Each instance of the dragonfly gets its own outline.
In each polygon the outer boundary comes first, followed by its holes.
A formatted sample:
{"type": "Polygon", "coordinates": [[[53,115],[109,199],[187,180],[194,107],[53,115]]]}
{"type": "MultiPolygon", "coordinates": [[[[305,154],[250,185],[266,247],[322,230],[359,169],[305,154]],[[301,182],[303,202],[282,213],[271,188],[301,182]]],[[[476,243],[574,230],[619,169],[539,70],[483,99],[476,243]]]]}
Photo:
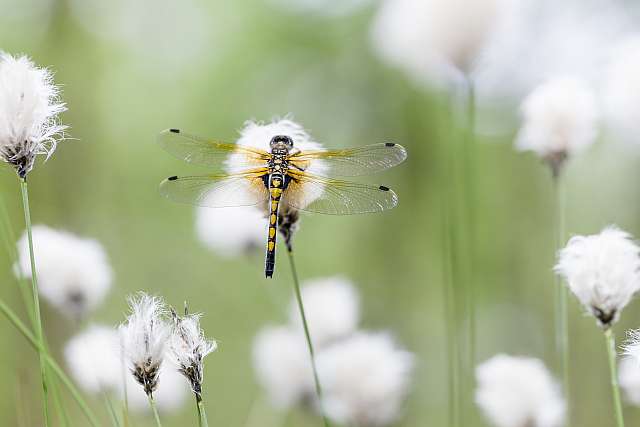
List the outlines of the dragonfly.
{"type": "Polygon", "coordinates": [[[211,208],[254,206],[263,207],[268,225],[265,264],[265,277],[270,278],[274,275],[278,217],[281,207],[308,212],[336,215],[346,215],[379,212],[394,208],[398,202],[397,194],[387,186],[367,184],[349,181],[341,178],[367,175],[386,170],[403,162],[407,156],[405,148],[398,144],[389,142],[369,145],[354,148],[306,150],[296,147],[292,138],[287,135],[275,135],[268,142],[268,150],[200,137],[178,129],[167,129],[159,134],[158,144],[169,153],[186,162],[208,168],[210,172],[205,175],[183,176],[171,176],[160,183],[160,193],[173,201],[211,208]]]}

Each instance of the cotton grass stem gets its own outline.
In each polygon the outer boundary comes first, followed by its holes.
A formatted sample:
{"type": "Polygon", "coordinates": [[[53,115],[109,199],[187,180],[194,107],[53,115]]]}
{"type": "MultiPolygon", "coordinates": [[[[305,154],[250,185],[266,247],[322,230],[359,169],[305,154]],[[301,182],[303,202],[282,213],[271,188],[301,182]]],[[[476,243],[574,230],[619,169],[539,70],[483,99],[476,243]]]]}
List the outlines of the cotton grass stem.
{"type": "Polygon", "coordinates": [[[43,392],[43,403],[44,425],[48,427],[49,423],[48,394],[48,385],[46,371],[46,364],[44,350],[44,336],[42,326],[39,302],[38,286],[32,234],[32,228],[29,204],[27,178],[25,177],[20,180],[25,222],[28,236],[29,250],[31,270],[32,286],[33,305],[34,323],[36,338],[39,344],[38,350],[40,362],[40,368],[43,392]]]}
{"type": "Polygon", "coordinates": [[[82,411],[89,422],[92,427],[99,427],[96,417],[90,409],[75,386],[56,362],[46,352],[46,350],[36,338],[35,336],[20,319],[9,307],[4,301],[0,300],[0,311],[29,342],[37,351],[44,355],[44,359],[51,371],[60,379],[62,383],[67,389],[82,411]]]}
{"type": "Polygon", "coordinates": [[[613,403],[615,414],[616,427],[624,427],[624,423],[623,412],[618,381],[616,353],[615,337],[610,328],[605,331],[605,340],[607,349],[612,390],[613,403]]]}
{"type": "Polygon", "coordinates": [[[152,395],[148,394],[148,398],[150,406],[151,407],[155,422],[157,427],[162,427],[156,403],[152,395]]]}
{"type": "Polygon", "coordinates": [[[204,405],[202,399],[196,396],[196,403],[199,419],[199,426],[202,427],[208,427],[208,422],[204,405]]]}
{"type": "Polygon", "coordinates": [[[315,353],[308,326],[300,289],[299,280],[292,250],[287,250],[289,260],[293,279],[294,289],[296,300],[301,318],[309,352],[312,369],[313,373],[316,392],[318,397],[321,414],[323,421],[325,427],[330,427],[330,424],[326,416],[324,409],[322,390],[315,362],[315,353]]]}
{"type": "MultiPolygon", "coordinates": [[[[568,289],[562,283],[562,279],[556,274],[555,279],[556,339],[558,353],[564,393],[567,399],[567,424],[569,427],[571,418],[570,391],[569,356],[568,297],[568,289]]],[[[555,217],[556,239],[555,247],[557,251],[564,246],[565,240],[565,201],[563,183],[559,176],[554,176],[553,181],[555,196],[555,217]]]]}

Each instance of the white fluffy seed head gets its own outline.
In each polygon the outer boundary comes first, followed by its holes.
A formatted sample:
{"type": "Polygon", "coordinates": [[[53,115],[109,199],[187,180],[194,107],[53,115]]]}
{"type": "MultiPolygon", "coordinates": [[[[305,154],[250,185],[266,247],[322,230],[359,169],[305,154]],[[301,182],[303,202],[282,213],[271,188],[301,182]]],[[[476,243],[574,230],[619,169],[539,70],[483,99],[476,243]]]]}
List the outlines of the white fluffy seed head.
{"type": "Polygon", "coordinates": [[[603,95],[604,110],[607,127],[616,137],[623,141],[640,145],[640,34],[626,39],[614,47],[604,74],[603,95]]]}
{"type": "Polygon", "coordinates": [[[640,288],[640,248],[632,239],[630,235],[614,226],[606,227],[600,234],[585,236],[576,236],[570,239],[566,247],[559,252],[557,264],[554,271],[564,278],[569,288],[587,310],[591,314],[596,318],[599,325],[606,329],[616,322],[622,310],[629,302],[632,297],[640,288]]]}
{"type": "Polygon", "coordinates": [[[288,327],[276,327],[270,326],[262,329],[255,338],[253,346],[253,363],[258,381],[266,392],[274,406],[284,409],[289,408],[310,398],[313,394],[313,376],[309,356],[304,337],[288,327]]]}
{"type": "MultiPolygon", "coordinates": [[[[293,141],[293,150],[298,149],[308,151],[318,150],[322,149],[322,145],[315,141],[311,137],[303,127],[289,118],[273,120],[269,123],[247,121],[244,127],[240,132],[240,137],[237,141],[237,144],[256,148],[270,152],[270,142],[273,137],[281,135],[290,137],[293,141]]],[[[321,186],[315,185],[303,184],[301,186],[301,199],[297,201],[302,209],[322,195],[324,190],[321,186]]],[[[246,170],[245,156],[241,154],[231,154],[226,162],[226,168],[229,173],[237,173],[246,170]]],[[[319,159],[311,162],[305,171],[313,175],[325,175],[329,167],[319,159]]],[[[282,203],[287,203],[285,198],[282,203]]]]}
{"type": "Polygon", "coordinates": [[[618,372],[618,377],[620,386],[624,392],[625,398],[628,402],[635,406],[640,406],[640,345],[637,340],[639,334],[635,331],[635,337],[632,342],[629,343],[625,349],[631,357],[622,358],[619,363],[618,372]]]}
{"type": "Polygon", "coordinates": [[[127,366],[138,383],[142,385],[146,394],[151,395],[157,386],[159,373],[165,356],[166,343],[171,333],[170,327],[163,318],[165,310],[163,301],[158,297],[150,296],[144,293],[140,293],[129,298],[130,309],[131,313],[119,328],[121,336],[121,343],[127,366]]]}
{"type": "Polygon", "coordinates": [[[204,371],[204,358],[209,354],[217,349],[217,343],[206,338],[203,331],[200,326],[200,314],[193,314],[180,317],[173,311],[173,315],[174,323],[168,345],[168,353],[171,360],[176,366],[178,370],[190,383],[193,393],[200,399],[201,395],[204,371]]]}
{"type": "Polygon", "coordinates": [[[496,427],[559,427],[563,425],[566,409],[566,405],[558,386],[542,361],[534,358],[518,357],[500,354],[479,365],[476,369],[476,375],[477,387],[475,397],[476,402],[490,423],[496,427]]]}
{"type": "MultiPolygon", "coordinates": [[[[102,303],[112,284],[112,271],[106,254],[102,246],[98,241],[79,237],[71,233],[52,229],[43,225],[35,225],[32,230],[39,290],[43,298],[64,314],[76,319],[83,318],[102,303]]],[[[17,244],[18,260],[14,269],[20,277],[31,277],[31,272],[28,240],[26,231],[17,244]]]]}
{"type": "Polygon", "coordinates": [[[524,151],[532,151],[549,163],[555,173],[558,173],[566,158],[579,152],[594,143],[598,133],[599,114],[595,97],[587,83],[579,79],[567,77],[562,77],[548,81],[534,89],[524,100],[521,107],[522,124],[516,139],[516,149],[524,151]]]}
{"type": "MultiPolygon", "coordinates": [[[[310,333],[316,347],[319,348],[356,331],[360,316],[359,297],[353,285],[348,279],[339,276],[305,281],[303,285],[301,292],[310,333]]],[[[303,334],[303,326],[297,302],[294,297],[290,303],[289,314],[290,324],[303,334]]]]}
{"type": "Polygon", "coordinates": [[[323,401],[326,414],[336,422],[348,425],[367,426],[382,426],[392,424],[400,415],[403,403],[409,391],[414,363],[414,355],[398,347],[388,333],[378,333],[358,332],[350,337],[338,342],[319,352],[317,359],[318,374],[323,388],[323,401]]]}
{"type": "Polygon", "coordinates": [[[123,377],[123,365],[121,361],[120,342],[118,333],[114,328],[100,325],[91,325],[84,331],[73,337],[65,346],[64,353],[67,365],[73,378],[86,392],[94,394],[105,392],[116,392],[121,390],[123,377]]]}
{"type": "Polygon", "coordinates": [[[263,247],[267,233],[267,224],[264,212],[256,207],[233,207],[221,209],[209,208],[196,208],[196,231],[199,238],[206,246],[220,256],[228,258],[242,255],[263,247]]]}
{"type": "Polygon", "coordinates": [[[0,51],[0,159],[14,166],[20,176],[24,177],[33,167],[36,156],[42,154],[49,158],[55,150],[57,143],[63,136],[63,132],[66,127],[60,124],[58,115],[66,109],[65,104],[59,101],[59,89],[54,84],[51,72],[45,68],[38,68],[27,56],[15,57],[0,51]]]}
{"type": "Polygon", "coordinates": [[[374,20],[371,33],[373,47],[383,60],[402,69],[412,78],[419,82],[440,83],[458,77],[459,72],[468,73],[497,19],[505,0],[386,0],[382,4],[374,20]]]}

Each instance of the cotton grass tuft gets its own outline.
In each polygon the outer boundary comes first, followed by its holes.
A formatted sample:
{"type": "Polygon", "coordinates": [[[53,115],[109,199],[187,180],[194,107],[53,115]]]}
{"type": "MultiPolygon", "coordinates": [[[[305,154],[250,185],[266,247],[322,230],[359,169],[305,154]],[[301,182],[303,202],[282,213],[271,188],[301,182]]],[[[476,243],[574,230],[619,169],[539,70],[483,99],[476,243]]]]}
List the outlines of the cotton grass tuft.
{"type": "Polygon", "coordinates": [[[328,417],[341,424],[368,427],[390,425],[400,417],[403,404],[410,388],[415,356],[399,347],[388,333],[359,332],[345,340],[335,343],[319,353],[317,360],[318,372],[323,389],[323,405],[328,417]]]}
{"type": "Polygon", "coordinates": [[[583,150],[594,143],[598,133],[599,115],[596,99],[587,83],[579,79],[568,77],[562,77],[550,80],[534,89],[525,99],[521,106],[522,124],[516,139],[516,149],[523,151],[532,151],[549,164],[555,177],[558,175],[567,158],[583,150]]]}
{"type": "Polygon", "coordinates": [[[630,235],[614,226],[606,227],[600,234],[585,236],[576,236],[571,238],[566,247],[559,252],[555,272],[564,278],[569,288],[591,315],[595,317],[598,323],[602,328],[607,329],[616,323],[623,308],[628,304],[632,297],[640,288],[640,248],[632,239],[630,235]]]}
{"type": "Polygon", "coordinates": [[[58,143],[62,138],[66,126],[61,125],[58,117],[67,107],[59,100],[59,88],[54,84],[52,72],[45,68],[39,68],[26,56],[15,57],[0,51],[0,159],[14,166],[19,176],[23,179],[32,169],[37,155],[43,155],[48,159],[54,152],[58,143]]]}
{"type": "MultiPolygon", "coordinates": [[[[112,285],[113,275],[105,250],[98,241],[79,237],[69,232],[53,229],[43,225],[36,225],[32,229],[36,261],[36,268],[39,281],[38,286],[40,293],[44,299],[66,316],[79,320],[85,317],[102,303],[112,285]]],[[[26,231],[17,243],[18,260],[14,269],[19,277],[31,278],[31,270],[27,234],[26,231]]]]}
{"type": "Polygon", "coordinates": [[[564,423],[566,408],[566,404],[561,395],[559,387],[542,361],[534,358],[516,357],[503,354],[499,354],[479,365],[476,369],[477,387],[475,397],[476,402],[486,417],[490,424],[496,427],[560,427],[564,423]]]}

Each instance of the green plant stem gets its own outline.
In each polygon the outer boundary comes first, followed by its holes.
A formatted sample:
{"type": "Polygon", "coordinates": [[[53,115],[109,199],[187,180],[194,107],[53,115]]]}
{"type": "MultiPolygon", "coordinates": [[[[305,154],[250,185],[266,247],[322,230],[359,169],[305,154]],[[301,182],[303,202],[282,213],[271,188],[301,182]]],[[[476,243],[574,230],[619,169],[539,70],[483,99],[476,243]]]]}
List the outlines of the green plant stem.
{"type": "MultiPolygon", "coordinates": [[[[476,152],[475,129],[475,89],[473,79],[467,75],[466,82],[466,125],[462,156],[463,160],[462,181],[463,187],[463,205],[462,209],[465,229],[464,254],[465,263],[463,280],[464,292],[464,304],[463,308],[466,312],[465,322],[466,326],[465,345],[467,352],[462,372],[464,380],[462,391],[464,397],[463,404],[464,413],[473,414],[472,398],[473,392],[473,374],[476,361],[476,284],[477,276],[475,271],[476,235],[476,152]]],[[[462,424],[469,424],[473,421],[466,419],[462,424]]]]}
{"type": "Polygon", "coordinates": [[[44,359],[48,366],[68,390],[82,411],[85,415],[91,426],[96,427],[100,427],[95,416],[86,403],[77,389],[53,358],[46,353],[46,350],[27,327],[9,307],[5,302],[0,299],[0,310],[5,316],[28,341],[35,349],[44,355],[44,359]]]}
{"type": "Polygon", "coordinates": [[[289,260],[293,279],[294,289],[296,299],[301,318],[309,352],[311,364],[313,372],[315,387],[320,406],[321,414],[325,427],[329,427],[330,425],[325,413],[324,408],[322,390],[316,366],[314,349],[309,330],[301,294],[298,276],[294,260],[293,251],[287,250],[289,260]]]}
{"type": "MultiPolygon", "coordinates": [[[[6,208],[5,200],[2,194],[0,192],[0,213],[2,217],[0,222],[3,228],[2,236],[7,252],[9,262],[9,268],[13,268],[13,262],[18,262],[18,257],[16,249],[16,239],[9,214],[6,208]]],[[[35,328],[35,321],[33,311],[33,301],[27,280],[23,279],[20,275],[17,280],[18,285],[25,307],[31,322],[35,328]]]]}
{"type": "MultiPolygon", "coordinates": [[[[571,426],[571,403],[570,398],[571,394],[569,364],[569,354],[570,350],[569,343],[568,295],[568,291],[561,281],[560,277],[556,275],[555,279],[556,339],[561,373],[563,384],[563,390],[567,400],[567,426],[571,426]]],[[[560,176],[554,176],[553,181],[555,196],[556,250],[560,250],[564,246],[565,240],[565,205],[563,184],[561,180],[560,176]]]]}
{"type": "Polygon", "coordinates": [[[148,395],[148,398],[154,417],[157,427],[162,427],[159,415],[155,401],[151,395],[148,395]]]}
{"type": "Polygon", "coordinates": [[[38,349],[43,393],[43,403],[44,425],[48,427],[49,423],[48,392],[48,385],[46,371],[46,365],[44,347],[44,339],[39,302],[38,285],[32,234],[32,228],[29,204],[27,180],[26,177],[20,180],[25,222],[27,232],[30,260],[33,303],[33,309],[36,338],[40,345],[38,349]]]}
{"type": "Polygon", "coordinates": [[[199,426],[202,427],[208,427],[208,422],[204,405],[202,399],[197,396],[196,397],[196,403],[199,419],[199,426]]]}
{"type": "Polygon", "coordinates": [[[624,420],[617,373],[617,368],[615,340],[614,334],[612,332],[610,328],[605,331],[605,340],[607,349],[612,391],[613,403],[615,414],[616,427],[624,427],[624,420]]]}
{"type": "Polygon", "coordinates": [[[447,347],[447,359],[446,357],[448,376],[448,423],[449,427],[455,427],[459,425],[457,390],[457,367],[456,360],[458,359],[457,332],[457,323],[454,296],[451,291],[452,285],[452,260],[453,256],[451,252],[450,218],[448,218],[449,204],[445,197],[443,197],[442,206],[442,245],[443,291],[445,322],[445,332],[447,347]]]}
{"type": "Polygon", "coordinates": [[[108,412],[110,416],[111,421],[114,427],[120,427],[120,423],[116,414],[116,412],[111,401],[108,394],[106,394],[108,393],[103,391],[103,395],[107,409],[108,412]]]}

